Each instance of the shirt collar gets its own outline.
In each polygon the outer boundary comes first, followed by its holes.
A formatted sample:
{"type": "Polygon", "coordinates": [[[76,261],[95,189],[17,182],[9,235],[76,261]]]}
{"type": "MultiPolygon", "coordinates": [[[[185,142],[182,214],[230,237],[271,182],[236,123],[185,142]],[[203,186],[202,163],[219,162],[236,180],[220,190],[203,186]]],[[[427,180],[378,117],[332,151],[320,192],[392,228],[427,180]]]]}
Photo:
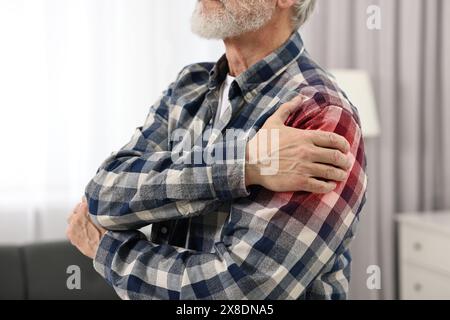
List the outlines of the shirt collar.
{"type": "MultiPolygon", "coordinates": [[[[247,70],[236,78],[236,82],[240,89],[242,94],[247,101],[252,100],[257,93],[267,84],[285,71],[289,66],[291,64],[298,59],[304,50],[304,45],[301,37],[298,32],[294,32],[287,42],[265,58],[252,66],[247,70]]],[[[210,75],[209,88],[214,88],[219,86],[225,79],[229,71],[228,62],[224,54],[219,60],[211,71],[210,75]]]]}

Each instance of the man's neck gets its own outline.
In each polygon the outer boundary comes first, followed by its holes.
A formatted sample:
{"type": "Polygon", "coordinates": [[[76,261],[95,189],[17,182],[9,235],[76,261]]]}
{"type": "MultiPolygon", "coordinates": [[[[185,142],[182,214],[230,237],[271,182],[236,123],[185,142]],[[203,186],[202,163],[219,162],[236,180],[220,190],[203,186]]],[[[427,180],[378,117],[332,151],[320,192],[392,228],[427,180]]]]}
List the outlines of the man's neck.
{"type": "Polygon", "coordinates": [[[289,25],[283,25],[274,17],[270,23],[257,31],[244,34],[234,38],[228,38],[224,40],[226,51],[226,55],[229,65],[230,75],[237,77],[253,65],[272,53],[286,42],[292,34],[292,30],[289,25]]]}

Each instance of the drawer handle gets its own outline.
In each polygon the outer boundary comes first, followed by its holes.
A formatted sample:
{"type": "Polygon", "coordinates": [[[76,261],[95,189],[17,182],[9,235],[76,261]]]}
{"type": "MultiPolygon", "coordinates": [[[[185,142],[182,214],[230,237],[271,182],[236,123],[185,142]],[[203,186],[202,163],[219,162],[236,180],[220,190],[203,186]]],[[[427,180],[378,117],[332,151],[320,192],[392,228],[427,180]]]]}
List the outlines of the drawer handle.
{"type": "Polygon", "coordinates": [[[418,292],[422,291],[423,287],[420,283],[416,283],[415,285],[414,283],[414,287],[413,285],[415,291],[418,292]]]}
{"type": "Polygon", "coordinates": [[[421,243],[417,242],[415,243],[414,243],[413,247],[415,251],[421,251],[422,249],[423,248],[421,243]]]}

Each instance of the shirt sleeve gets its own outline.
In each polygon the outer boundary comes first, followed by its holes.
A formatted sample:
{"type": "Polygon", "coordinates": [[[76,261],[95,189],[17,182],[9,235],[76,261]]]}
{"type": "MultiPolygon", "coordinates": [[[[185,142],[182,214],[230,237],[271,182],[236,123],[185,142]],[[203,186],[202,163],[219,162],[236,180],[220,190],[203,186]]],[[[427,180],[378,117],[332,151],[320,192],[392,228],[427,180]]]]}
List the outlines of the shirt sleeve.
{"type": "Polygon", "coordinates": [[[213,212],[219,201],[224,201],[249,196],[245,183],[245,154],[246,140],[235,137],[229,141],[220,141],[205,150],[199,146],[185,151],[172,151],[170,147],[168,124],[170,107],[174,86],[172,84],[157,103],[152,106],[144,126],[138,128],[130,141],[120,151],[113,154],[103,163],[95,176],[88,185],[85,192],[92,219],[95,223],[109,230],[134,230],[156,222],[198,215],[207,212],[213,212]],[[215,153],[224,155],[226,161],[206,161],[214,158],[215,153]]]}
{"type": "Polygon", "coordinates": [[[348,180],[339,184],[334,192],[324,195],[311,194],[303,192],[293,193],[274,193],[262,188],[253,189],[249,198],[236,201],[223,231],[212,252],[196,252],[163,244],[156,244],[148,241],[138,232],[108,232],[101,241],[94,263],[95,268],[116,290],[123,299],[298,299],[318,276],[328,263],[348,250],[365,198],[366,182],[364,148],[360,127],[352,114],[339,107],[329,106],[308,114],[308,120],[294,119],[291,124],[303,129],[333,131],[343,136],[350,142],[353,165],[348,180]]]}

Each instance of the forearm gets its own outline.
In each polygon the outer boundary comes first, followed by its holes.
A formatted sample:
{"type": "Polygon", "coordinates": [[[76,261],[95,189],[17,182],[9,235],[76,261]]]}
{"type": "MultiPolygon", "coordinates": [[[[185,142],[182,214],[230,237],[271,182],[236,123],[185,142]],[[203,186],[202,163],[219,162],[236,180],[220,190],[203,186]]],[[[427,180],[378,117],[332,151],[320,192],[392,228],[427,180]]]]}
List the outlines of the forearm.
{"type": "Polygon", "coordinates": [[[204,200],[202,201],[182,201],[170,202],[150,210],[144,210],[140,212],[135,212],[124,215],[112,216],[107,215],[91,214],[91,219],[96,225],[111,231],[120,231],[137,230],[150,224],[170,220],[174,220],[186,217],[191,217],[199,215],[215,213],[222,202],[215,200],[204,200]]]}
{"type": "MultiPolygon", "coordinates": [[[[348,249],[348,244],[353,236],[356,220],[349,226],[342,224],[332,226],[336,233],[324,240],[325,230],[311,227],[319,221],[314,221],[306,228],[295,230],[300,224],[293,223],[279,234],[275,233],[276,225],[280,225],[285,218],[281,216],[260,230],[258,226],[264,223],[265,217],[250,217],[253,213],[248,212],[242,220],[252,219],[251,228],[244,227],[243,223],[232,218],[236,226],[233,230],[234,235],[223,238],[210,253],[193,251],[168,245],[160,245],[150,242],[139,232],[108,232],[102,241],[94,263],[95,268],[117,291],[123,299],[180,299],[184,300],[199,299],[242,300],[285,299],[293,300],[301,297],[310,284],[331,261],[348,249]],[[243,228],[247,229],[243,238],[236,237],[243,228]],[[293,237],[293,231],[297,236],[293,237]]],[[[337,218],[331,215],[323,224],[324,226],[337,218]]]]}
{"type": "MultiPolygon", "coordinates": [[[[88,200],[90,212],[96,222],[103,227],[112,230],[126,230],[135,229],[156,222],[181,218],[212,212],[216,203],[248,196],[245,180],[245,152],[233,152],[233,158],[209,163],[204,162],[204,153],[199,156],[198,151],[186,152],[182,158],[176,159],[172,152],[162,152],[144,153],[123,150],[108,159],[86,188],[86,196],[88,200]],[[201,163],[195,163],[199,159],[203,159],[201,163]]],[[[232,148],[231,143],[223,144],[223,148],[232,148]]]]}

